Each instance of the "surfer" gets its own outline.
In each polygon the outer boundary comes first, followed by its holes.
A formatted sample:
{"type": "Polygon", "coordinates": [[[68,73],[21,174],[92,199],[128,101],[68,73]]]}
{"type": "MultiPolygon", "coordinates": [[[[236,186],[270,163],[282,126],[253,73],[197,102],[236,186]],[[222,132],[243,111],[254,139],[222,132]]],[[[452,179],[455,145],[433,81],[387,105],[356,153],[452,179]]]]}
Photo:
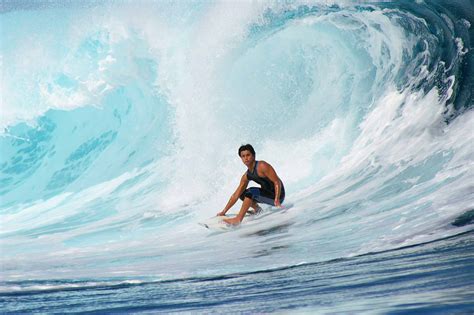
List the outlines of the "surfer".
{"type": "Polygon", "coordinates": [[[239,156],[248,169],[243,175],[236,190],[231,196],[227,204],[223,210],[216,215],[220,216],[224,216],[227,211],[236,203],[239,198],[244,201],[236,217],[223,219],[226,223],[234,225],[239,224],[243,219],[248,210],[252,215],[262,211],[258,203],[263,203],[275,206],[280,207],[285,197],[285,190],[282,182],[271,165],[264,161],[257,161],[255,158],[256,156],[254,148],[249,144],[241,146],[238,151],[239,156]],[[247,188],[250,180],[260,184],[261,188],[255,187],[247,188]],[[249,211],[252,207],[254,210],[249,211]]]}

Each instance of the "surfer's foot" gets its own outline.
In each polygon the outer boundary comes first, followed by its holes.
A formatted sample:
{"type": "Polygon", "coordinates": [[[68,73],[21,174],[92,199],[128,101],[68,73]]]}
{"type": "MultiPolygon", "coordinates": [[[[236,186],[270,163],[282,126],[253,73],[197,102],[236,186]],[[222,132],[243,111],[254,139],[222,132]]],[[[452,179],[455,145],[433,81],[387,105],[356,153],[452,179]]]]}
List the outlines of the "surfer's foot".
{"type": "Polygon", "coordinates": [[[256,209],[252,209],[247,211],[250,215],[256,215],[260,213],[260,211],[261,213],[263,209],[259,206],[257,206],[256,209]]]}
{"type": "Polygon", "coordinates": [[[236,217],[232,218],[229,218],[223,219],[224,222],[230,225],[236,225],[240,224],[240,220],[236,217]]]}

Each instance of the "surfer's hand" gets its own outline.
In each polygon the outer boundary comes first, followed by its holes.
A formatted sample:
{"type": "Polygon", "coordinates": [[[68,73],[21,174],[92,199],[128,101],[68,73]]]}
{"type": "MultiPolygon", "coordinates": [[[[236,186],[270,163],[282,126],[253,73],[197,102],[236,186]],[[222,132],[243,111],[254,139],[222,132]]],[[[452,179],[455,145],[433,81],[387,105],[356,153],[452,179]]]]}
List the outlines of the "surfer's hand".
{"type": "Polygon", "coordinates": [[[274,201],[275,206],[281,208],[281,205],[280,200],[276,199],[274,201]]]}
{"type": "Polygon", "coordinates": [[[218,216],[224,216],[225,215],[225,211],[220,211],[222,212],[218,212],[217,215],[218,216]]]}

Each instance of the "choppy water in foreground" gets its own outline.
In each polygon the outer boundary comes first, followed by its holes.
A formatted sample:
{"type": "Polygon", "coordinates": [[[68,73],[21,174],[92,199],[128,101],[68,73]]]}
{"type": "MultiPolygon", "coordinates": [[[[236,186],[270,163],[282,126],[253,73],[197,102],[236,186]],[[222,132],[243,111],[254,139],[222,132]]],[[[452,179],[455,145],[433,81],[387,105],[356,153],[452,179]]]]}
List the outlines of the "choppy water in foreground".
{"type": "MultiPolygon", "coordinates": [[[[167,312],[250,312],[297,311],[301,313],[339,313],[370,312],[397,314],[410,313],[444,314],[448,313],[467,314],[473,312],[474,286],[474,240],[472,232],[460,236],[412,247],[342,259],[262,271],[180,279],[165,281],[124,281],[109,279],[90,281],[32,281],[28,283],[29,289],[24,291],[17,287],[0,295],[2,301],[7,307],[6,311],[35,312],[62,312],[66,310],[70,312],[142,312],[146,313],[167,312]]],[[[27,284],[20,281],[19,286],[27,284]]]]}

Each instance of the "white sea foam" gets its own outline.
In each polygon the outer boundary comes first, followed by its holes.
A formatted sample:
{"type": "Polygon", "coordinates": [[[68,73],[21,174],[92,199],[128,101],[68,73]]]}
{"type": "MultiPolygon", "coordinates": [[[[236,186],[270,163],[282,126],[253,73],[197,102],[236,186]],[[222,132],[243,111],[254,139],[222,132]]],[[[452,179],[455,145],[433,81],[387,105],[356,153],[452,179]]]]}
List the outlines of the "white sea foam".
{"type": "Polygon", "coordinates": [[[95,277],[109,275],[167,278],[237,272],[339,258],[434,240],[464,231],[450,226],[450,222],[474,204],[472,197],[473,113],[469,110],[447,124],[445,114],[457,77],[447,75],[447,91],[432,86],[423,92],[417,85],[433,81],[437,74],[430,65],[433,35],[423,37],[407,32],[399,22],[422,28],[427,21],[392,10],[357,10],[347,4],[334,11],[323,5],[319,11],[289,18],[285,14],[299,4],[237,3],[215,3],[202,7],[190,5],[190,14],[159,3],[143,9],[126,3],[113,8],[103,16],[95,10],[96,22],[81,28],[88,16],[66,17],[65,32],[42,34],[35,43],[28,37],[2,52],[2,65],[13,78],[7,85],[0,126],[11,126],[0,140],[17,139],[19,146],[5,146],[11,153],[5,163],[17,159],[18,184],[5,194],[5,200],[16,200],[1,210],[4,277],[8,279],[95,277]],[[245,169],[237,155],[238,145],[249,142],[256,146],[257,158],[271,162],[284,182],[291,210],[269,212],[267,216],[250,220],[232,232],[210,235],[195,222],[214,215],[224,207],[245,169]],[[58,110],[45,116],[51,120],[50,134],[32,126],[33,133],[19,133],[11,123],[43,116],[48,109],[58,110]],[[58,44],[67,37],[68,50],[58,44]],[[96,111],[77,111],[92,106],[96,111]]]}

